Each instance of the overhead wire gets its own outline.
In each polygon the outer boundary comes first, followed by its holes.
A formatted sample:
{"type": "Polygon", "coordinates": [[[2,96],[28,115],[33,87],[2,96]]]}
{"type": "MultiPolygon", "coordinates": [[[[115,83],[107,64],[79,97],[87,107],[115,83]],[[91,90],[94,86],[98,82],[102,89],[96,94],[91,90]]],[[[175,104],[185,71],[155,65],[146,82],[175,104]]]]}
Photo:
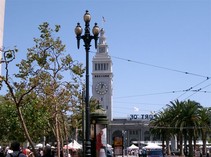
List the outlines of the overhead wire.
{"type": "MultiPolygon", "coordinates": [[[[156,65],[143,62],[133,60],[129,59],[126,59],[124,58],[111,55],[109,55],[110,57],[125,61],[133,63],[140,64],[147,66],[149,66],[162,69],[171,71],[181,73],[188,75],[194,75],[192,76],[202,77],[208,79],[210,79],[211,77],[211,76],[207,76],[203,75],[190,72],[186,71],[179,70],[166,67],[156,65]]],[[[92,53],[97,53],[94,51],[89,51],[92,53]]]]}
{"type": "Polygon", "coordinates": [[[211,86],[211,84],[207,85],[203,87],[196,90],[195,89],[195,93],[192,94],[185,98],[185,100],[197,93],[203,89],[208,87],[211,86]]]}
{"type": "Polygon", "coordinates": [[[142,96],[146,96],[157,95],[168,94],[182,92],[185,90],[179,90],[177,91],[171,91],[156,93],[152,93],[137,95],[125,96],[119,97],[115,97],[115,99],[117,99],[122,98],[120,99],[125,98],[138,97],[142,96]]]}
{"type": "MultiPolygon", "coordinates": [[[[167,94],[171,94],[185,92],[189,91],[190,92],[195,92],[193,93],[197,92],[210,93],[211,93],[211,91],[202,91],[202,89],[198,90],[191,90],[192,88],[191,89],[179,90],[175,91],[171,91],[156,93],[150,93],[137,95],[123,96],[115,97],[113,98],[118,99],[131,98],[136,97],[149,96],[158,95],[167,94]]],[[[179,98],[178,96],[177,100],[179,98]]]]}
{"type": "MultiPolygon", "coordinates": [[[[112,56],[112,58],[116,58],[122,60],[135,63],[144,65],[153,67],[162,69],[171,71],[181,73],[188,75],[190,75],[200,77],[206,78],[206,79],[190,88],[184,91],[184,93],[180,95],[180,96],[175,99],[177,99],[184,95],[189,91],[194,88],[210,79],[211,77],[209,76],[202,75],[198,74],[185,71],[183,71],[175,69],[165,67],[161,66],[159,66],[151,64],[138,61],[133,61],[129,59],[122,58],[120,57],[112,56]]],[[[191,94],[188,98],[197,93],[198,92],[191,94]]],[[[168,92],[166,93],[157,93],[160,94],[167,94],[168,92]]],[[[171,91],[174,93],[177,93],[173,91],[171,91]]],[[[150,94],[153,95],[155,94],[150,94]]]]}
{"type": "Polygon", "coordinates": [[[119,101],[114,101],[115,103],[126,104],[136,104],[149,105],[164,105],[162,104],[155,103],[141,102],[130,102],[126,101],[128,102],[123,101],[125,102],[119,101]]]}
{"type": "MultiPolygon", "coordinates": [[[[200,89],[200,87],[198,90],[194,90],[194,88],[202,84],[207,81],[211,78],[210,76],[207,76],[190,72],[186,71],[179,70],[165,67],[156,65],[143,62],[133,60],[129,59],[121,58],[123,57],[118,57],[111,55],[109,55],[113,58],[114,58],[125,61],[129,62],[143,65],[152,67],[166,70],[175,72],[180,73],[187,75],[190,75],[198,77],[206,78],[206,79],[187,89],[183,90],[172,91],[156,93],[151,93],[139,95],[128,96],[120,97],[115,97],[115,99],[124,98],[136,97],[145,96],[155,95],[166,94],[175,93],[184,92],[183,94],[179,95],[176,99],[180,98],[182,96],[191,91],[193,92],[195,92],[186,98],[186,99],[199,92],[207,93],[211,93],[208,91],[203,91],[201,90],[205,88],[204,87],[200,89]]],[[[91,51],[89,52],[95,53],[97,52],[91,51]]],[[[206,85],[208,86],[204,86],[207,87],[211,85],[206,85]]]]}
{"type": "MultiPolygon", "coordinates": [[[[182,73],[187,75],[191,75],[201,77],[206,78],[206,79],[190,88],[186,90],[184,90],[184,93],[180,95],[175,99],[177,99],[184,95],[189,91],[194,88],[210,79],[211,78],[210,76],[206,76],[198,74],[185,71],[178,70],[165,67],[161,66],[159,66],[155,65],[142,62],[137,61],[133,61],[129,59],[125,59],[120,57],[111,56],[114,58],[120,59],[126,61],[135,63],[144,65],[158,68],[167,70],[175,72],[182,73]]],[[[170,92],[165,92],[167,93],[158,93],[146,94],[148,95],[161,94],[167,94],[170,92]]],[[[196,91],[196,92],[187,97],[186,99],[197,93],[199,91],[196,91]]],[[[173,91],[171,92],[169,93],[177,93],[173,91]]],[[[146,95],[142,95],[142,96],[146,96],[146,95]]],[[[177,92],[179,92],[178,90],[177,92]]]]}
{"type": "Polygon", "coordinates": [[[211,78],[210,76],[207,76],[198,74],[185,71],[183,71],[175,69],[165,67],[151,64],[138,61],[136,61],[132,60],[119,57],[113,56],[110,57],[114,58],[130,62],[144,65],[153,67],[162,69],[171,71],[181,73],[188,75],[191,75],[200,77],[207,78],[207,79],[211,78]]]}
{"type": "Polygon", "coordinates": [[[182,96],[186,94],[187,92],[200,85],[201,84],[202,84],[208,80],[209,80],[208,76],[206,79],[195,85],[185,90],[184,93],[177,97],[176,99],[178,99],[182,96]]]}

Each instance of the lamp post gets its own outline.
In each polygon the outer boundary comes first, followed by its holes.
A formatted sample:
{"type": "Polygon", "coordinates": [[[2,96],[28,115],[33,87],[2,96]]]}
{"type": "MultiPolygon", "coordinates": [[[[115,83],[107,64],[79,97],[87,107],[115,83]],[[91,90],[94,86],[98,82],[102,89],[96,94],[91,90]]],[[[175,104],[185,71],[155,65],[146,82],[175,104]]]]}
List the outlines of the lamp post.
{"type": "Polygon", "coordinates": [[[122,149],[123,147],[122,152],[122,156],[124,157],[125,155],[125,137],[126,131],[122,130],[122,149]]]}
{"type": "Polygon", "coordinates": [[[80,39],[83,39],[86,53],[86,79],[85,102],[85,107],[86,121],[85,132],[86,130],[85,145],[85,155],[86,157],[90,157],[91,155],[91,150],[90,131],[90,114],[89,95],[89,52],[91,45],[91,40],[94,39],[95,41],[95,48],[97,48],[97,43],[99,31],[99,27],[98,27],[96,22],[95,25],[92,30],[93,36],[90,33],[89,23],[91,19],[91,17],[88,11],[84,14],[85,30],[84,35],[80,35],[82,34],[82,29],[79,22],[77,25],[75,29],[75,32],[77,40],[77,44],[78,50],[80,47],[80,39]]]}

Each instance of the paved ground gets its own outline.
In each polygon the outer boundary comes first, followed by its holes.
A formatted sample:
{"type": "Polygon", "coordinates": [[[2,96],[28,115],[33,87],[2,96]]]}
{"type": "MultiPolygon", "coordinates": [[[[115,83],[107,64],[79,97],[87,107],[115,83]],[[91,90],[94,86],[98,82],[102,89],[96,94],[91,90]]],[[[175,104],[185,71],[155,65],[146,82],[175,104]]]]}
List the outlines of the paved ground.
{"type": "MultiPolygon", "coordinates": [[[[123,156],[115,156],[118,157],[137,157],[139,156],[131,155],[127,155],[123,156]]],[[[167,157],[180,157],[178,156],[164,156],[167,157]]]]}
{"type": "MultiPolygon", "coordinates": [[[[135,155],[126,155],[124,156],[115,156],[118,157],[139,157],[135,155]]],[[[164,157],[179,157],[181,156],[177,156],[175,155],[176,156],[171,155],[167,155],[164,157]]],[[[199,156],[194,156],[197,157],[201,157],[199,156]]]]}
{"type": "MultiPolygon", "coordinates": [[[[126,155],[124,156],[115,156],[118,157],[139,157],[135,155],[126,155]]],[[[176,156],[171,155],[167,155],[164,157],[180,157],[178,156],[174,155],[176,156]]],[[[197,157],[201,157],[199,156],[194,156],[197,157]]]]}

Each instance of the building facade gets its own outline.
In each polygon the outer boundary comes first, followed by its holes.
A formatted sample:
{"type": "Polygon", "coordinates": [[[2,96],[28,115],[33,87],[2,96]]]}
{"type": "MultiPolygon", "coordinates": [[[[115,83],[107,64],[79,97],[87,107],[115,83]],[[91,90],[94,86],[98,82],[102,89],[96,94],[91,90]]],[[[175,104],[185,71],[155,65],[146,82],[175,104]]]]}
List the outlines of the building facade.
{"type": "Polygon", "coordinates": [[[132,144],[135,144],[141,146],[144,142],[145,141],[153,141],[157,140],[157,138],[150,135],[149,128],[148,126],[150,121],[153,117],[153,115],[143,114],[138,115],[136,114],[130,114],[129,116],[123,119],[113,119],[109,124],[107,128],[108,136],[107,142],[110,144],[113,144],[115,136],[116,137],[122,137],[123,139],[123,146],[126,148],[132,144]]]}
{"type": "MultiPolygon", "coordinates": [[[[4,22],[5,8],[5,0],[1,0],[0,3],[0,50],[3,49],[3,38],[4,26],[4,22]]],[[[0,60],[2,58],[2,54],[0,51],[0,60]]],[[[1,64],[0,66],[0,75],[1,73],[1,64]]]]}

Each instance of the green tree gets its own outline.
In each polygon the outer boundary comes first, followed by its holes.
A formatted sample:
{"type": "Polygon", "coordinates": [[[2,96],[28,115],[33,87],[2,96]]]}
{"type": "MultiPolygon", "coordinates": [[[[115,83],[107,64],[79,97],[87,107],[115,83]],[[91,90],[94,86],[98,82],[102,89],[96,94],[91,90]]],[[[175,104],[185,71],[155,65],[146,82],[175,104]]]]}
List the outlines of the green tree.
{"type": "MultiPolygon", "coordinates": [[[[184,101],[174,100],[176,101],[171,101],[169,105],[167,105],[167,108],[163,110],[163,112],[158,113],[158,115],[155,119],[150,122],[150,127],[152,127],[151,132],[157,134],[162,135],[162,137],[164,137],[168,135],[172,135],[173,136],[176,134],[179,140],[179,145],[180,155],[184,157],[183,146],[183,140],[185,149],[187,149],[187,141],[188,141],[189,152],[188,150],[189,155],[187,155],[191,157],[195,154],[193,154],[193,149],[195,146],[196,140],[200,134],[198,133],[201,133],[201,137],[203,142],[203,153],[205,156],[206,150],[206,145],[207,135],[210,131],[210,127],[211,121],[210,117],[211,115],[211,109],[209,108],[204,108],[197,102],[189,100],[185,101],[184,101]],[[192,143],[194,140],[194,147],[193,147],[192,143]],[[170,128],[168,129],[166,131],[166,128],[170,128]]],[[[187,150],[185,151],[187,154],[187,150]]],[[[167,137],[166,140],[168,140],[167,137]]]]}
{"type": "Polygon", "coordinates": [[[49,119],[51,116],[48,111],[48,108],[45,106],[41,105],[41,102],[35,93],[30,93],[32,94],[27,95],[25,99],[24,104],[22,108],[23,116],[25,120],[27,126],[31,126],[28,128],[30,135],[33,135],[32,138],[33,141],[37,143],[37,142],[42,141],[41,137],[42,138],[45,136],[49,136],[52,134],[52,130],[51,130],[47,124],[49,123],[49,119]]]}
{"type": "MultiPolygon", "coordinates": [[[[41,33],[40,38],[34,38],[35,46],[28,49],[27,58],[22,60],[17,66],[19,70],[14,76],[16,77],[14,79],[9,72],[9,66],[12,61],[5,62],[5,76],[1,77],[1,81],[5,83],[7,87],[9,92],[8,94],[10,99],[16,107],[17,113],[26,137],[32,147],[34,152],[35,152],[32,139],[29,133],[29,129],[27,128],[27,124],[22,110],[23,106],[28,105],[27,100],[27,95],[34,94],[39,102],[39,104],[45,107],[47,113],[50,115],[48,121],[48,126],[50,126],[54,132],[57,140],[57,148],[60,152],[60,144],[61,130],[59,129],[61,125],[61,117],[77,104],[78,96],[78,89],[80,89],[81,83],[81,78],[84,71],[81,64],[76,61],[74,61],[70,55],[64,55],[65,50],[65,46],[62,42],[59,37],[54,38],[54,33],[59,33],[60,26],[56,25],[55,29],[51,29],[46,21],[38,27],[41,33]],[[69,78],[63,78],[65,73],[69,78]]],[[[58,156],[60,155],[58,152],[58,156]]]]}
{"type": "Polygon", "coordinates": [[[184,138],[184,142],[185,150],[187,147],[186,141],[188,138],[189,148],[189,156],[193,156],[193,149],[192,142],[194,138],[194,131],[198,129],[200,117],[198,111],[202,106],[198,103],[197,102],[188,100],[189,101],[181,101],[176,100],[175,102],[169,102],[172,104],[167,106],[171,109],[168,111],[170,111],[174,118],[172,120],[172,127],[174,126],[176,129],[179,128],[178,130],[178,134],[180,142],[180,155],[184,155],[183,152],[183,136],[184,138]]]}
{"type": "MultiPolygon", "coordinates": [[[[38,65],[43,68],[39,70],[42,78],[39,83],[36,89],[37,94],[42,101],[42,105],[47,107],[48,114],[49,112],[52,117],[48,120],[51,122],[49,126],[54,132],[56,138],[57,146],[57,151],[60,152],[60,147],[62,138],[64,135],[64,129],[63,124],[66,124],[62,121],[64,120],[63,116],[69,111],[75,107],[78,103],[79,95],[79,91],[83,84],[81,82],[81,78],[84,71],[81,64],[73,60],[70,54],[64,56],[65,46],[59,38],[54,39],[53,34],[54,32],[58,32],[60,27],[56,26],[55,30],[51,29],[48,23],[44,23],[38,27],[41,32],[41,38],[37,38],[34,40],[36,44],[33,48],[27,50],[29,51],[28,55],[28,60],[23,63],[25,63],[29,60],[38,60],[38,65]],[[67,79],[63,76],[65,73],[68,77],[67,79]],[[63,130],[59,129],[63,128],[63,130]]],[[[60,156],[59,152],[57,156],[60,156]]]]}
{"type": "Polygon", "coordinates": [[[201,108],[203,107],[198,103],[194,101],[188,100],[186,101],[185,102],[184,107],[181,118],[181,127],[187,128],[188,139],[189,147],[189,157],[193,157],[193,146],[192,144],[194,135],[194,131],[198,129],[200,119],[199,112],[198,112],[200,107],[201,108]]]}
{"type": "Polygon", "coordinates": [[[211,108],[200,108],[199,113],[200,118],[199,125],[199,129],[201,132],[201,137],[203,144],[202,151],[202,155],[206,155],[206,144],[207,136],[210,131],[211,121],[211,108]]]}
{"type": "Polygon", "coordinates": [[[0,133],[1,131],[0,137],[0,141],[3,143],[7,143],[11,140],[17,139],[18,140],[22,142],[23,142],[25,138],[24,137],[22,133],[23,131],[19,123],[18,122],[18,117],[17,115],[15,106],[9,101],[4,98],[6,97],[1,96],[0,99],[0,125],[0,133]]]}
{"type": "Polygon", "coordinates": [[[173,101],[175,102],[171,101],[170,102],[169,106],[168,104],[167,106],[169,110],[168,111],[172,118],[171,121],[171,126],[175,128],[175,131],[174,131],[177,135],[179,139],[179,145],[180,155],[183,156],[184,156],[183,147],[183,127],[180,127],[180,124],[178,120],[181,112],[182,110],[183,104],[184,103],[177,100],[173,101]]]}
{"type": "MultiPolygon", "coordinates": [[[[153,135],[156,135],[161,137],[162,143],[162,147],[164,153],[164,145],[165,147],[164,143],[166,140],[166,144],[167,148],[169,148],[170,129],[170,127],[169,118],[170,118],[168,114],[167,109],[165,110],[160,112],[156,114],[155,119],[152,120],[149,125],[150,126],[150,130],[153,135]]],[[[167,150],[167,154],[170,154],[170,149],[167,150]]]]}
{"type": "MultiPolygon", "coordinates": [[[[25,142],[26,139],[20,122],[18,118],[17,111],[17,110],[14,104],[7,95],[5,96],[1,96],[0,99],[0,116],[1,114],[0,121],[1,126],[0,129],[1,134],[0,137],[0,141],[4,143],[6,142],[7,143],[13,140],[17,140],[21,142],[25,142]]],[[[45,136],[43,130],[46,130],[47,128],[46,124],[48,119],[49,114],[43,106],[37,105],[37,101],[35,97],[34,98],[31,94],[27,96],[27,98],[24,103],[27,103],[27,105],[23,105],[21,109],[27,126],[31,126],[28,128],[30,135],[33,135],[32,140],[36,142],[40,140],[40,136],[41,137],[45,136]]]]}

